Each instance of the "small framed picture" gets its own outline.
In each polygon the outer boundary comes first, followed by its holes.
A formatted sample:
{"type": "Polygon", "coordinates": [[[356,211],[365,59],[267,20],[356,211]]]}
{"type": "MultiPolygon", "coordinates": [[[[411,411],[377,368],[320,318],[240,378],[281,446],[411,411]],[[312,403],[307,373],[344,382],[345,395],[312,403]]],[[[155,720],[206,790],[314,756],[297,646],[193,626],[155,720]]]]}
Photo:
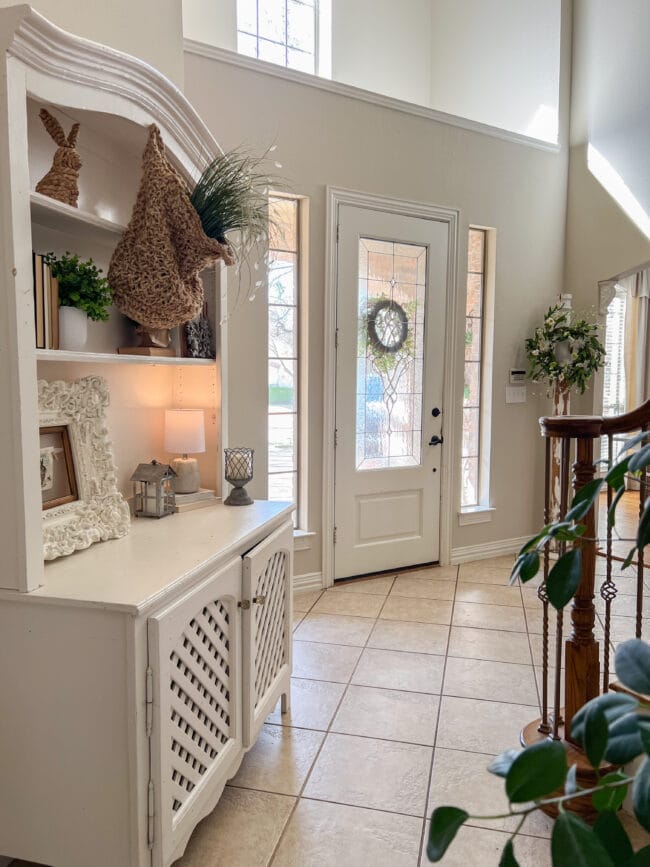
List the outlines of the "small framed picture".
{"type": "Polygon", "coordinates": [[[42,502],[42,509],[46,510],[78,500],[78,488],[72,451],[70,441],[70,437],[67,425],[55,425],[39,428],[40,438],[40,471],[42,502]]]}

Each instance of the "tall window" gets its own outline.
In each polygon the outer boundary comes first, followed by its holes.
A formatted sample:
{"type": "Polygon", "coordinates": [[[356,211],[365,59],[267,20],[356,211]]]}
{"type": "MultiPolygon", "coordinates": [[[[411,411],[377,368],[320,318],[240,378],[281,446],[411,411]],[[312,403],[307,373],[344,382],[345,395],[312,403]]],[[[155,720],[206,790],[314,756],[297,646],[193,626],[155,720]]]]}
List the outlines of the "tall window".
{"type": "Polygon", "coordinates": [[[314,74],[317,72],[317,22],[318,0],[237,0],[237,49],[239,53],[254,57],[290,68],[314,74]]]}
{"type": "MultiPolygon", "coordinates": [[[[603,381],[603,416],[612,416],[621,414],[626,411],[626,389],[624,359],[624,348],[626,303],[627,293],[625,288],[618,283],[615,288],[616,293],[607,310],[605,334],[605,342],[606,354],[603,381]]],[[[601,441],[601,458],[606,461],[608,457],[607,437],[603,437],[601,441]]]]}
{"type": "Polygon", "coordinates": [[[299,476],[300,454],[300,366],[299,352],[300,342],[301,244],[301,202],[298,198],[273,196],[269,202],[270,232],[268,274],[268,499],[273,500],[293,500],[298,504],[297,514],[300,522],[300,493],[299,476]]]}
{"type": "Polygon", "coordinates": [[[492,319],[492,297],[489,291],[488,256],[489,229],[470,228],[468,239],[467,293],[465,327],[465,350],[462,422],[461,471],[461,509],[469,509],[489,505],[489,429],[492,343],[491,339],[492,319]]]}

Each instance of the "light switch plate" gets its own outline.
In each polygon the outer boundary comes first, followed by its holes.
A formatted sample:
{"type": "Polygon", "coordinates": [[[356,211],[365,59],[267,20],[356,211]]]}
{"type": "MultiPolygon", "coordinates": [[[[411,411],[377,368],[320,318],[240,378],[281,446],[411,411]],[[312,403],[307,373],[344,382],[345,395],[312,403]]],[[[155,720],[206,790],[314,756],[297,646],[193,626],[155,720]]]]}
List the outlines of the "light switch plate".
{"type": "Polygon", "coordinates": [[[526,386],[514,386],[506,385],[506,404],[525,403],[527,398],[527,391],[526,386]]]}

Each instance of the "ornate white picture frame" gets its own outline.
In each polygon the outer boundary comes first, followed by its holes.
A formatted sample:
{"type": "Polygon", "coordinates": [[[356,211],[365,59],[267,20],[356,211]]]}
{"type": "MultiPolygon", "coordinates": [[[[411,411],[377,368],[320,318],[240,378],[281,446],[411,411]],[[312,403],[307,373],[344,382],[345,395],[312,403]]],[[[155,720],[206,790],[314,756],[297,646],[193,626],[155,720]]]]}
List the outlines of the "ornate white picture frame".
{"type": "Polygon", "coordinates": [[[68,429],[78,489],[78,499],[43,512],[44,560],[52,560],[86,548],[94,543],[125,536],[130,530],[130,514],[128,505],[117,488],[116,471],[112,449],[105,424],[105,410],[109,403],[109,389],[103,377],[89,376],[73,382],[38,380],[39,427],[62,425],[68,429]]]}

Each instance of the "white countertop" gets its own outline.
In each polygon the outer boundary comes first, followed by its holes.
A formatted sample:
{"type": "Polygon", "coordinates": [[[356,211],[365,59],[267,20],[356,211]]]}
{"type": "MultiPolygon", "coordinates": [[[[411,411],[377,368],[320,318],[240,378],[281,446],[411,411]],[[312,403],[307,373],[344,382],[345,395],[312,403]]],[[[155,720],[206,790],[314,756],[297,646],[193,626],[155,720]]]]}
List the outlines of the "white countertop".
{"type": "Polygon", "coordinates": [[[1,596],[19,601],[57,603],[109,608],[137,614],[160,602],[171,592],[178,592],[184,583],[192,583],[189,573],[244,552],[262,536],[266,535],[290,517],[295,505],[284,502],[256,501],[252,506],[230,507],[220,503],[159,519],[132,519],[130,534],[124,538],[96,544],[87,549],[45,564],[45,585],[29,593],[2,591],[1,596]]]}

